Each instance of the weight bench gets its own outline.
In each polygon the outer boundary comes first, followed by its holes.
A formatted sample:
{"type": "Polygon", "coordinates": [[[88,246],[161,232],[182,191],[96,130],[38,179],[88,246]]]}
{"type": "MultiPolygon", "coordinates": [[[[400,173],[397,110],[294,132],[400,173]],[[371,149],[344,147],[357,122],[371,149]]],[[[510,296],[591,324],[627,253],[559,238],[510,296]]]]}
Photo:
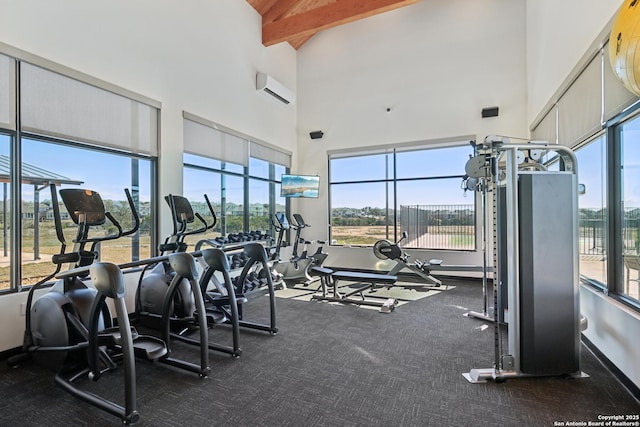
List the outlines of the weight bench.
{"type": "Polygon", "coordinates": [[[312,300],[328,301],[350,304],[373,306],[380,307],[380,311],[387,313],[392,311],[398,303],[397,299],[391,298],[381,301],[375,301],[365,300],[363,292],[373,288],[378,285],[393,286],[397,280],[397,276],[393,275],[371,273],[348,271],[335,271],[325,267],[316,266],[311,268],[311,274],[320,277],[320,288],[322,291],[322,295],[316,295],[312,296],[312,300]],[[338,284],[340,280],[344,280],[356,282],[362,285],[347,293],[341,294],[338,289],[338,284]],[[360,294],[360,299],[352,299],[352,295],[360,294]],[[333,286],[333,292],[329,295],[328,288],[333,286]]]}

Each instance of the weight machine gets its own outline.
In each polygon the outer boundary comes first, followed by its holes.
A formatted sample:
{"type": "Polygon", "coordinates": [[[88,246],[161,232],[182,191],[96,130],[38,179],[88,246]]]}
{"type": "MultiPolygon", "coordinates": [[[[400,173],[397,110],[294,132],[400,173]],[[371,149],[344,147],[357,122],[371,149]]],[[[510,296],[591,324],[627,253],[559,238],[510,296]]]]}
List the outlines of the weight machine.
{"type": "MultiPolygon", "coordinates": [[[[573,151],[566,147],[539,142],[515,143],[504,137],[488,136],[481,145],[476,146],[476,156],[469,159],[465,168],[468,177],[467,188],[482,191],[484,201],[488,192],[492,193],[493,242],[494,270],[492,291],[493,307],[489,302],[490,295],[485,284],[485,307],[481,317],[494,316],[494,364],[493,368],[473,369],[463,375],[469,382],[478,383],[491,379],[498,382],[517,377],[564,375],[582,377],[587,375],[580,371],[580,343],[581,323],[579,305],[577,185],[577,161],[573,151]],[[548,171],[542,162],[551,154],[560,165],[560,171],[548,171]],[[508,351],[503,351],[503,320],[507,325],[508,351]]],[[[486,271],[482,282],[487,284],[486,271]]]]}

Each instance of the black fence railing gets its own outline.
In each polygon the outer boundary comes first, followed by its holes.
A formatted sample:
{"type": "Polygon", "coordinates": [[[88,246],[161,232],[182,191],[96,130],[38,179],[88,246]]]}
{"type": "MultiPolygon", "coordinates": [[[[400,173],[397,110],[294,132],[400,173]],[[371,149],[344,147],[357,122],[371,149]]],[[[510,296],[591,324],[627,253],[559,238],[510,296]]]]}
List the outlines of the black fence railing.
{"type": "Polygon", "coordinates": [[[400,230],[408,232],[408,238],[403,246],[413,248],[437,249],[456,250],[474,250],[476,245],[476,233],[475,220],[476,216],[474,205],[402,205],[400,209],[400,230]]]}
{"type": "MultiPolygon", "coordinates": [[[[579,211],[579,253],[582,255],[599,255],[604,254],[606,242],[606,229],[607,225],[606,210],[602,209],[582,208],[579,211]]],[[[624,212],[622,233],[622,237],[623,250],[625,254],[634,255],[640,255],[640,208],[627,208],[624,212]]]]}

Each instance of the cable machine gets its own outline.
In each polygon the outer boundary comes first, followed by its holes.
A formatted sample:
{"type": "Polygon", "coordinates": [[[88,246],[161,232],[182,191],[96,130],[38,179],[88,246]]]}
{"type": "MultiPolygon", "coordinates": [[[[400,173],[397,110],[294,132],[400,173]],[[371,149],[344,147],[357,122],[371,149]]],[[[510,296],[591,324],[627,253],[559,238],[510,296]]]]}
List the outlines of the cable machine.
{"type": "MultiPolygon", "coordinates": [[[[495,268],[491,296],[485,284],[484,312],[475,317],[489,318],[492,314],[494,323],[494,364],[492,368],[472,369],[463,375],[469,382],[478,383],[491,379],[497,382],[516,377],[568,375],[575,377],[587,376],[580,371],[580,343],[581,323],[579,305],[577,177],[577,161],[573,151],[566,147],[541,142],[513,143],[507,138],[488,135],[482,144],[476,146],[476,156],[468,160],[465,170],[471,182],[466,183],[467,189],[475,189],[482,192],[486,218],[493,218],[493,259],[495,268]],[[559,171],[550,171],[544,166],[543,159],[559,161],[559,171]],[[508,349],[503,349],[503,326],[506,322],[508,349]],[[487,202],[487,193],[492,193],[491,207],[487,202]],[[488,300],[493,296],[493,304],[488,300]]],[[[483,283],[487,283],[486,271],[483,283]]]]}

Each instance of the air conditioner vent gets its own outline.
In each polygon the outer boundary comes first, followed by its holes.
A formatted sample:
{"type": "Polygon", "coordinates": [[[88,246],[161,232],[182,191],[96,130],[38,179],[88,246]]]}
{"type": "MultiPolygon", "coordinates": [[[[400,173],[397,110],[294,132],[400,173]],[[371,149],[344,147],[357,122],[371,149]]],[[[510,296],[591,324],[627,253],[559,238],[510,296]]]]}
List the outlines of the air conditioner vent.
{"type": "Polygon", "coordinates": [[[270,75],[258,72],[256,76],[256,89],[271,96],[284,104],[291,104],[295,102],[295,96],[294,92],[287,88],[282,84],[276,80],[270,75]]]}

